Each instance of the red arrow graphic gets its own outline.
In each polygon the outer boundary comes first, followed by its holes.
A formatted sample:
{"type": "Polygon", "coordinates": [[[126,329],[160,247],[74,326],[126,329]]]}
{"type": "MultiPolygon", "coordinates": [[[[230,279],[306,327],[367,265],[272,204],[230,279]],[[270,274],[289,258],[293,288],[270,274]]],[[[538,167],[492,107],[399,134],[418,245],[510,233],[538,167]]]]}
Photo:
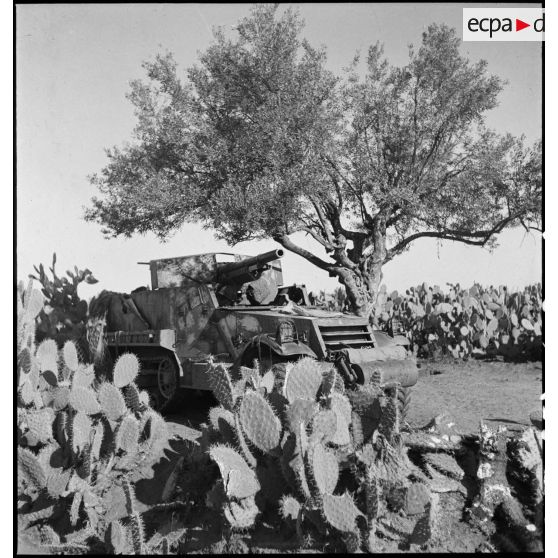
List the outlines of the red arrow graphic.
{"type": "Polygon", "coordinates": [[[531,26],[531,25],[521,20],[516,18],[516,31],[519,31],[524,29],[531,26]]]}

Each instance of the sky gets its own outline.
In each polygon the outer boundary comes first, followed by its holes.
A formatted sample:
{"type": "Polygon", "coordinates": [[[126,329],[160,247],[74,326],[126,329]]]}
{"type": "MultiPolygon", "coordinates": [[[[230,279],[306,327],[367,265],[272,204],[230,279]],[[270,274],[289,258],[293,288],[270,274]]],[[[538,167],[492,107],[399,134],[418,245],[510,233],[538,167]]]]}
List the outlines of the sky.
{"type": "MultiPolygon", "coordinates": [[[[149,284],[148,267],[137,265],[138,261],[216,251],[237,252],[252,255],[277,247],[273,241],[245,242],[231,248],[198,225],[187,224],[165,244],[150,234],[129,239],[104,239],[99,225],[83,221],[83,210],[96,191],[86,178],[106,165],[105,148],[123,144],[130,139],[135,120],[131,103],[125,98],[130,80],[143,77],[141,63],[159,52],[172,51],[182,71],[197,62],[198,53],[210,45],[212,26],[223,26],[229,34],[239,18],[249,14],[249,4],[124,4],[37,4],[16,6],[17,192],[17,277],[24,279],[37,263],[50,264],[53,252],[57,253],[57,270],[89,267],[100,282],[95,285],[84,285],[79,294],[87,298],[102,289],[128,292],[136,287],[149,284]]],[[[419,44],[422,33],[432,21],[454,26],[461,36],[462,10],[468,4],[329,4],[298,4],[306,25],[303,35],[313,44],[327,46],[329,68],[337,72],[350,63],[357,49],[365,52],[369,45],[381,41],[391,64],[406,63],[408,43],[419,44]]],[[[493,253],[481,248],[427,239],[416,241],[408,252],[384,266],[384,281],[389,289],[401,289],[424,282],[443,286],[447,282],[470,286],[473,282],[518,287],[541,280],[541,235],[517,229],[503,232],[499,246],[493,253]]],[[[487,59],[489,71],[508,81],[498,106],[487,115],[487,124],[500,133],[524,134],[529,143],[541,137],[542,70],[540,42],[471,42],[462,44],[462,49],[472,60],[487,59]]],[[[305,283],[310,290],[333,290],[338,282],[297,255],[287,252],[283,260],[285,283],[305,283]]],[[[317,242],[298,233],[292,240],[324,257],[317,242]]]]}

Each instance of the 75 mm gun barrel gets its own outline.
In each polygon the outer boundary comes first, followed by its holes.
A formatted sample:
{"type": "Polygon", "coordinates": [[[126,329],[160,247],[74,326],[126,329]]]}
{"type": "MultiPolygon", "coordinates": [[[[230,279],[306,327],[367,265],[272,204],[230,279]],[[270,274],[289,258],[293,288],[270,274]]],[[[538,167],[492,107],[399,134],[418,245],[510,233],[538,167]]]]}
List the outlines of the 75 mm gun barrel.
{"type": "Polygon", "coordinates": [[[265,253],[233,263],[226,264],[219,269],[217,276],[217,282],[231,284],[240,284],[256,280],[260,277],[263,271],[269,269],[268,263],[284,256],[284,252],[282,249],[276,249],[265,253]]]}

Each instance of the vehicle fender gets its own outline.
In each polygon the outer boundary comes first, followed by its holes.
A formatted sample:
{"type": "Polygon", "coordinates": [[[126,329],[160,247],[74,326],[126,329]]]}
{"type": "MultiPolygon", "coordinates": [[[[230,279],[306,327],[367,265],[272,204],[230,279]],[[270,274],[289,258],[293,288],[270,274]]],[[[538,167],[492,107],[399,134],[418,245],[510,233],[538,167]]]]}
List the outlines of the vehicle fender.
{"type": "Polygon", "coordinates": [[[175,348],[176,338],[176,334],[174,330],[170,329],[164,329],[160,330],[130,331],[117,331],[107,332],[105,337],[109,350],[115,359],[122,352],[142,353],[162,351],[168,354],[175,362],[178,368],[180,378],[184,377],[184,372],[183,367],[175,348]]]}
{"type": "MultiPolygon", "coordinates": [[[[241,362],[245,354],[252,349],[267,348],[277,355],[285,357],[298,355],[303,356],[308,356],[314,358],[318,358],[315,352],[310,347],[303,343],[299,342],[288,342],[280,344],[266,334],[263,334],[256,336],[242,349],[235,362],[241,362]]],[[[265,354],[263,350],[261,354],[265,354]]]]}

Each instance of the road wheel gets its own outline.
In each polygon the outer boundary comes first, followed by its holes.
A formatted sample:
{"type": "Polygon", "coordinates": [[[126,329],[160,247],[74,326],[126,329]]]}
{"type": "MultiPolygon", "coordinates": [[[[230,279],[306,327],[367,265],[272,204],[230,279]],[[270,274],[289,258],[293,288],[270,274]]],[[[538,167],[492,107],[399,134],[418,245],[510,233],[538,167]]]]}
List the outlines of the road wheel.
{"type": "Polygon", "coordinates": [[[400,414],[400,420],[405,421],[410,407],[411,399],[411,387],[399,387],[397,390],[397,395],[398,403],[400,414]]]}
{"type": "Polygon", "coordinates": [[[152,407],[159,412],[168,410],[179,389],[179,372],[178,367],[174,359],[169,354],[164,354],[159,357],[155,363],[156,369],[156,381],[153,385],[149,387],[150,402],[152,407]]]}

